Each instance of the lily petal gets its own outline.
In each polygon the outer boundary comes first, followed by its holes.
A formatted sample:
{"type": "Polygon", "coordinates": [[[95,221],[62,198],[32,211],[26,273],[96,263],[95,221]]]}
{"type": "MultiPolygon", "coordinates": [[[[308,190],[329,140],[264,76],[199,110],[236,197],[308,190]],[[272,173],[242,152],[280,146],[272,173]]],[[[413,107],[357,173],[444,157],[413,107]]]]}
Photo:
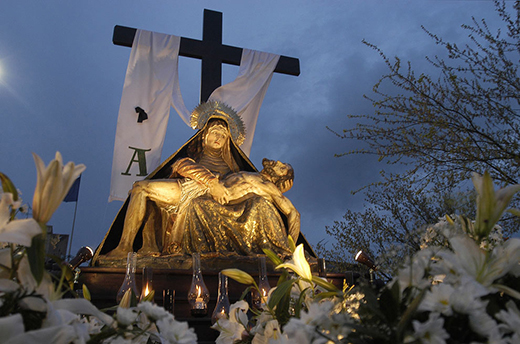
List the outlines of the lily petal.
{"type": "Polygon", "coordinates": [[[31,241],[32,237],[41,233],[41,229],[37,222],[33,219],[22,219],[18,220],[14,220],[8,223],[7,225],[0,229],[0,242],[5,242],[19,244],[27,247],[31,246],[31,241]]]}
{"type": "Polygon", "coordinates": [[[0,338],[0,343],[6,343],[12,338],[24,332],[25,328],[24,329],[23,319],[21,314],[10,315],[12,316],[0,317],[0,332],[2,335],[0,338]]]}
{"type": "Polygon", "coordinates": [[[72,161],[63,166],[61,153],[56,152],[55,159],[51,161],[47,167],[39,156],[33,153],[34,160],[37,170],[37,183],[33,199],[33,218],[40,223],[47,223],[50,219],[65,197],[73,183],[85,169],[84,164],[75,165],[72,161]]]}
{"type": "Polygon", "coordinates": [[[296,248],[293,254],[293,258],[288,262],[278,265],[275,269],[287,268],[293,271],[301,277],[309,282],[312,281],[312,275],[310,267],[305,257],[303,244],[299,244],[296,248]]]}
{"type": "Polygon", "coordinates": [[[255,282],[252,276],[245,272],[239,269],[229,268],[231,269],[226,269],[222,270],[222,274],[223,274],[242,284],[250,285],[255,284],[255,282]]]}

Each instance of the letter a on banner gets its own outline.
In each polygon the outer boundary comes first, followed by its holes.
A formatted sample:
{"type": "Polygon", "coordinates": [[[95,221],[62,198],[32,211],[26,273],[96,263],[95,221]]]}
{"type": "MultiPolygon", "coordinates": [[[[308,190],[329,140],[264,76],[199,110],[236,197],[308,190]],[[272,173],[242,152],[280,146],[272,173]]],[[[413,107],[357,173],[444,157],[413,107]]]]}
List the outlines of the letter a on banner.
{"type": "Polygon", "coordinates": [[[172,96],[178,88],[178,57],[180,42],[180,37],[142,30],[137,30],[134,40],[126,74],[120,106],[116,132],[109,201],[116,200],[125,200],[134,182],[142,179],[159,165],[172,101],[172,96]]]}

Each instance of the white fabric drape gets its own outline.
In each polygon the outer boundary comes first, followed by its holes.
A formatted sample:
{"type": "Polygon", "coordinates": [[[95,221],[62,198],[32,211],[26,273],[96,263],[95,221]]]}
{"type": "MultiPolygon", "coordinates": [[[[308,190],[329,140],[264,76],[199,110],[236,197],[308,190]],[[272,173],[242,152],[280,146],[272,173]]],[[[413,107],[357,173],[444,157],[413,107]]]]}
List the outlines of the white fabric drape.
{"type": "MultiPolygon", "coordinates": [[[[189,125],[190,112],[186,107],[182,98],[178,81],[178,58],[180,43],[180,37],[141,30],[137,30],[134,40],[127,69],[119,111],[116,133],[109,200],[125,200],[134,182],[143,179],[161,163],[161,155],[171,106],[173,107],[185,123],[189,125]],[[149,118],[139,123],[135,107],[143,109],[149,118]],[[146,168],[142,165],[146,160],[146,168]]],[[[249,156],[260,107],[279,59],[278,55],[243,49],[238,76],[234,81],[218,88],[210,95],[210,100],[221,100],[235,109],[243,119],[246,129],[246,139],[241,148],[249,156]]]]}
{"type": "Polygon", "coordinates": [[[183,103],[178,86],[178,57],[180,42],[180,37],[141,30],[137,30],[133,43],[127,70],[119,111],[116,133],[109,200],[125,200],[134,181],[143,179],[160,164],[162,148],[164,141],[172,101],[176,100],[175,107],[178,113],[185,113],[183,120],[188,123],[189,113],[183,103]],[[148,119],[138,123],[137,119],[136,106],[142,109],[148,114],[148,119]],[[146,168],[144,168],[142,158],[146,159],[146,168]]]}
{"type": "Polygon", "coordinates": [[[218,100],[223,102],[234,108],[243,119],[246,129],[246,138],[244,142],[240,147],[248,157],[249,156],[252,144],[257,120],[260,108],[275,69],[281,55],[243,49],[239,71],[237,78],[232,82],[218,88],[210,95],[209,100],[218,100]]]}

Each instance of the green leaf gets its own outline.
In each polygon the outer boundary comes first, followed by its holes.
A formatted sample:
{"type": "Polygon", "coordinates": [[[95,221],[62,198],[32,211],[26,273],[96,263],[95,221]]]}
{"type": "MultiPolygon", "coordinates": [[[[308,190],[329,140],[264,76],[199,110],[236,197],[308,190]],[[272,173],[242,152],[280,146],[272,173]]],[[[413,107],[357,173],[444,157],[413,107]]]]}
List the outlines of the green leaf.
{"type": "Polygon", "coordinates": [[[283,296],[279,302],[277,303],[275,311],[275,319],[277,319],[279,323],[282,327],[288,322],[293,314],[290,310],[292,300],[290,290],[289,291],[289,292],[283,295],[283,296]]]}
{"type": "Polygon", "coordinates": [[[399,295],[399,283],[394,283],[391,289],[385,288],[382,291],[380,297],[380,308],[386,319],[390,323],[394,323],[399,317],[400,302],[399,295]]]}
{"type": "Polygon", "coordinates": [[[401,338],[403,334],[406,327],[411,320],[413,315],[417,309],[421,302],[425,294],[426,290],[424,288],[415,298],[410,304],[402,316],[397,326],[397,334],[399,338],[401,338]]]}
{"type": "Polygon", "coordinates": [[[138,300],[136,295],[133,289],[132,288],[128,289],[130,290],[130,307],[136,307],[138,303],[138,300]]]}
{"type": "Polygon", "coordinates": [[[293,280],[288,280],[281,283],[277,285],[276,289],[272,292],[268,302],[268,307],[273,310],[275,306],[279,305],[280,301],[284,298],[285,294],[290,296],[290,292],[293,285],[297,280],[295,279],[293,280]]]}
{"type": "Polygon", "coordinates": [[[305,288],[300,294],[300,295],[297,301],[294,306],[294,315],[296,318],[300,318],[300,316],[302,305],[305,297],[306,291],[310,288],[305,288]]]}
{"type": "Polygon", "coordinates": [[[49,254],[50,255],[45,255],[48,257],[52,259],[61,269],[61,273],[60,286],[63,284],[63,280],[66,280],[68,285],[71,290],[73,289],[74,280],[75,276],[75,271],[73,271],[70,265],[65,261],[59,257],[58,256],[49,254]]]}
{"type": "Polygon", "coordinates": [[[253,287],[252,285],[250,286],[248,286],[242,293],[239,299],[240,300],[244,300],[249,292],[250,292],[253,287]]]}
{"type": "Polygon", "coordinates": [[[88,288],[84,283],[82,286],[83,296],[86,300],[91,301],[91,296],[90,292],[88,288]]]}
{"type": "Polygon", "coordinates": [[[317,300],[321,300],[329,298],[340,297],[342,296],[342,293],[338,291],[339,292],[334,292],[330,291],[328,292],[324,292],[317,294],[316,293],[315,299],[317,300]]]}
{"type": "Polygon", "coordinates": [[[507,210],[506,211],[516,216],[520,217],[520,209],[512,208],[507,210]]]}
{"type": "Polygon", "coordinates": [[[296,245],[293,238],[289,235],[288,238],[289,247],[292,252],[294,252],[296,249],[296,245]]]}
{"type": "Polygon", "coordinates": [[[317,276],[313,275],[312,278],[312,282],[323,288],[324,288],[329,291],[333,291],[336,292],[340,290],[336,287],[336,286],[331,283],[328,282],[317,276]]]}
{"type": "Polygon", "coordinates": [[[282,259],[272,251],[269,249],[263,249],[263,251],[266,255],[274,264],[276,266],[283,263],[282,259]]]}
{"type": "Polygon", "coordinates": [[[242,284],[250,285],[251,284],[255,284],[253,277],[246,272],[243,271],[239,269],[230,268],[232,269],[225,269],[221,271],[222,273],[223,274],[232,279],[242,284]]]}
{"type": "Polygon", "coordinates": [[[10,179],[4,174],[0,172],[0,181],[2,185],[3,191],[6,193],[12,193],[13,197],[13,200],[16,201],[18,200],[18,194],[16,188],[10,179]]]}
{"type": "Polygon", "coordinates": [[[278,285],[288,280],[290,275],[288,271],[287,270],[283,270],[283,271],[278,280],[277,285],[278,285]]]}
{"type": "Polygon", "coordinates": [[[37,235],[32,238],[31,246],[27,248],[27,254],[32,274],[39,286],[43,278],[45,270],[44,266],[45,260],[45,242],[46,232],[44,235],[43,233],[37,235]]]}

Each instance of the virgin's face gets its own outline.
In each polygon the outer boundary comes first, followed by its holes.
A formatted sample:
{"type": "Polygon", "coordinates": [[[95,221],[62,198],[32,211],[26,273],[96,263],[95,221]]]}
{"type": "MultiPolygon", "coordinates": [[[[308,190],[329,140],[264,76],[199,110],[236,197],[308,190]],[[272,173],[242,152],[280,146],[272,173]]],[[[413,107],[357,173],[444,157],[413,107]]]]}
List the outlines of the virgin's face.
{"type": "Polygon", "coordinates": [[[229,132],[225,126],[217,124],[208,129],[208,132],[205,138],[205,147],[212,149],[221,149],[224,145],[229,136],[229,132]]]}

